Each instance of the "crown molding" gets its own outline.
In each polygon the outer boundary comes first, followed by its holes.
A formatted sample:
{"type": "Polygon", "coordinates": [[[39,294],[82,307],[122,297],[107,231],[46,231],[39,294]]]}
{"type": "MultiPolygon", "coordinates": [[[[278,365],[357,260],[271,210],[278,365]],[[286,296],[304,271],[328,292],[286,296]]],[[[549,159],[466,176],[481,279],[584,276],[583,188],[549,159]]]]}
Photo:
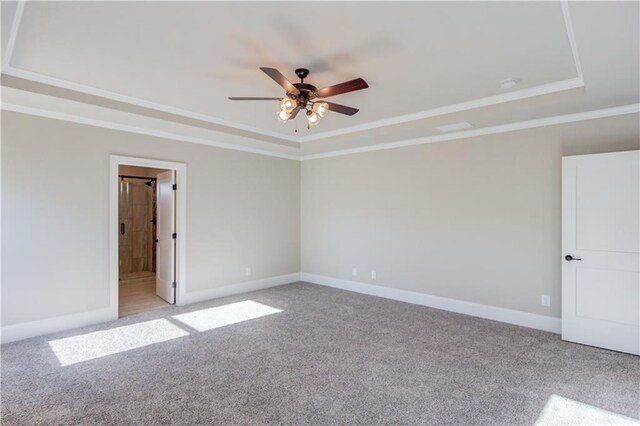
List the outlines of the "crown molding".
{"type": "Polygon", "coordinates": [[[129,104],[224,126],[293,142],[302,143],[384,127],[480,108],[559,92],[584,87],[585,83],[581,78],[576,78],[554,82],[529,88],[478,99],[419,112],[385,119],[349,127],[302,137],[296,137],[284,135],[201,114],[176,108],[170,106],[128,96],[93,87],[64,80],[38,73],[8,66],[3,70],[4,74],[14,77],[36,82],[129,104]]]}
{"type": "Polygon", "coordinates": [[[19,0],[12,24],[9,42],[2,63],[4,73],[11,76],[109,99],[151,109],[241,130],[292,142],[302,143],[384,127],[396,125],[438,116],[480,108],[528,98],[584,87],[584,81],[567,0],[562,0],[560,3],[566,30],[575,66],[577,77],[506,93],[404,115],[384,119],[331,131],[321,132],[312,135],[297,137],[266,130],[219,118],[109,91],[102,89],[57,78],[36,72],[15,68],[10,65],[19,28],[22,18],[26,0],[19,0]]]}
{"type": "Polygon", "coordinates": [[[256,148],[248,147],[221,142],[153,129],[133,126],[69,114],[14,104],[6,103],[2,103],[1,108],[3,110],[69,122],[108,129],[121,131],[155,137],[180,141],[245,152],[293,160],[299,160],[300,156],[274,152],[256,148]]]}
{"type": "Polygon", "coordinates": [[[627,105],[597,110],[564,115],[553,116],[544,118],[506,124],[458,132],[442,135],[411,139],[350,149],[339,150],[318,154],[304,155],[300,157],[301,161],[311,160],[332,157],[411,146],[452,140],[456,140],[535,128],[603,118],[638,113],[640,113],[640,104],[627,105]]]}
{"type": "Polygon", "coordinates": [[[300,138],[300,143],[303,143],[343,135],[411,122],[434,117],[500,104],[513,101],[535,97],[583,87],[585,82],[580,78],[573,78],[567,80],[559,81],[542,85],[460,103],[449,105],[415,113],[393,117],[335,130],[318,133],[313,135],[305,136],[300,138]]]}
{"type": "Polygon", "coordinates": [[[583,79],[583,76],[581,64],[579,57],[576,40],[569,9],[569,2],[566,0],[562,0],[560,3],[562,11],[565,24],[565,28],[567,33],[568,40],[570,45],[578,78],[583,79]]]}
{"type": "Polygon", "coordinates": [[[3,70],[8,67],[12,57],[17,37],[18,30],[21,22],[26,0],[19,0],[17,4],[16,9],[11,25],[9,38],[7,44],[7,46],[2,59],[2,68],[3,70]]]}
{"type": "MultiPolygon", "coordinates": [[[[198,113],[64,80],[34,72],[15,68],[10,65],[26,1],[19,0],[12,23],[7,47],[2,58],[3,73],[19,78],[75,91],[207,122],[293,142],[301,143],[429,118],[578,88],[585,85],[567,0],[560,2],[567,34],[574,61],[577,77],[520,90],[400,116],[393,117],[364,124],[302,137],[289,136],[198,113]]],[[[246,147],[147,128],[127,125],[69,114],[12,104],[3,104],[2,109],[15,112],[99,127],[211,146],[270,156],[295,160],[308,160],[430,143],[467,138],[587,120],[635,113],[639,113],[639,105],[635,104],[593,111],[544,118],[428,137],[418,138],[350,149],[338,150],[319,154],[305,155],[282,154],[256,148],[246,147]]]]}
{"type": "Polygon", "coordinates": [[[394,117],[348,127],[331,131],[321,132],[312,135],[299,137],[299,142],[303,143],[342,135],[410,122],[443,115],[460,112],[538,96],[545,95],[578,88],[585,86],[576,41],[569,9],[569,0],[561,0],[560,4],[577,77],[570,79],[562,80],[529,88],[464,102],[394,117]]]}
{"type": "Polygon", "coordinates": [[[246,125],[186,110],[117,93],[102,89],[57,78],[43,74],[12,67],[11,62],[20,25],[27,0],[19,0],[11,25],[10,34],[7,47],[2,58],[2,73],[15,77],[57,87],[76,91],[134,105],[207,122],[250,132],[293,142],[299,142],[299,138],[246,125]]]}
{"type": "Polygon", "coordinates": [[[152,129],[133,126],[69,114],[2,102],[1,109],[3,110],[92,126],[162,138],[263,155],[293,160],[303,161],[404,147],[432,143],[449,141],[549,126],[631,114],[640,113],[640,104],[634,104],[570,114],[547,117],[543,118],[451,133],[447,134],[398,141],[350,149],[337,150],[318,154],[302,155],[277,153],[261,149],[236,145],[152,129]]]}
{"type": "Polygon", "coordinates": [[[257,128],[231,121],[162,104],[121,94],[98,88],[65,80],[49,76],[43,74],[7,66],[2,72],[7,75],[31,81],[100,97],[141,107],[211,123],[254,133],[258,135],[268,136],[293,142],[299,142],[297,137],[290,136],[257,128]]]}

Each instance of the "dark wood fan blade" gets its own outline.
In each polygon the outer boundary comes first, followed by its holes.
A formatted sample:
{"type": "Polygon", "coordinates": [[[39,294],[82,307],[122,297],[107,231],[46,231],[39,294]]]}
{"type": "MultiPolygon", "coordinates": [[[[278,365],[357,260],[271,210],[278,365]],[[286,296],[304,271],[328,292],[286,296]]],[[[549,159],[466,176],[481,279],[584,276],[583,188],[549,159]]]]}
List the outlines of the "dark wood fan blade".
{"type": "Polygon", "coordinates": [[[301,108],[299,105],[292,110],[291,115],[289,119],[289,120],[294,119],[297,115],[301,108]]]}
{"type": "Polygon", "coordinates": [[[281,100],[281,98],[275,97],[228,97],[229,100],[238,101],[249,100],[247,101],[267,100],[281,100]]]}
{"type": "Polygon", "coordinates": [[[331,112],[335,112],[351,116],[355,114],[359,111],[359,109],[343,105],[330,102],[322,101],[327,103],[329,107],[329,111],[331,112]]]}
{"type": "Polygon", "coordinates": [[[367,83],[361,78],[356,79],[352,80],[328,87],[322,89],[317,92],[317,97],[323,98],[337,95],[350,92],[364,89],[369,87],[367,83]]]}
{"type": "Polygon", "coordinates": [[[285,89],[288,93],[299,94],[299,90],[290,82],[289,82],[285,76],[276,69],[272,68],[264,67],[260,67],[260,69],[277,83],[285,89]]]}

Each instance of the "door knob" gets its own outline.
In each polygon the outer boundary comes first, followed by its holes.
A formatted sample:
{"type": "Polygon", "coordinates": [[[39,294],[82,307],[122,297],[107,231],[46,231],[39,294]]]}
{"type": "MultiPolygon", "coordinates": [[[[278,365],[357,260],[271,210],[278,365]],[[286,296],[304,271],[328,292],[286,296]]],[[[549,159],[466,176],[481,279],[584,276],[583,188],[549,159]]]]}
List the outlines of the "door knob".
{"type": "Polygon", "coordinates": [[[566,255],[565,258],[566,261],[573,261],[573,260],[577,261],[581,261],[582,259],[579,257],[575,257],[571,255],[566,255]]]}

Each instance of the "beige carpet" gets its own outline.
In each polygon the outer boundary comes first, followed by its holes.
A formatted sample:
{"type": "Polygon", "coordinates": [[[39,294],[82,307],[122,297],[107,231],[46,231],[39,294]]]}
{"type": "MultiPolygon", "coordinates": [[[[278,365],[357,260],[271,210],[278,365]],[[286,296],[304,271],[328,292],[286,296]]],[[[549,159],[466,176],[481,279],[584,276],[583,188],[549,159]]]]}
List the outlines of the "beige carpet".
{"type": "Polygon", "coordinates": [[[635,423],[640,415],[640,358],[561,341],[557,335],[403,303],[302,283],[298,283],[184,307],[169,307],[127,317],[110,323],[2,346],[2,424],[361,424],[572,424],[635,423]]]}

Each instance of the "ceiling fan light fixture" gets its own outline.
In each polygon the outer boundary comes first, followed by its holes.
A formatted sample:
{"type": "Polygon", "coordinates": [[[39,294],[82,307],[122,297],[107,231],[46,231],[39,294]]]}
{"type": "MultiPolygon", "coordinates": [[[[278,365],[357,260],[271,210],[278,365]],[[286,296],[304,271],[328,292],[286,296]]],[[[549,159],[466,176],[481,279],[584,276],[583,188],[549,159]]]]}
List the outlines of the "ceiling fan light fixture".
{"type": "Polygon", "coordinates": [[[284,123],[291,117],[291,111],[281,110],[277,112],[276,115],[278,119],[279,120],[284,123]]]}
{"type": "Polygon", "coordinates": [[[318,124],[320,120],[320,116],[313,111],[309,110],[306,113],[306,117],[309,125],[314,126],[318,124]]]}
{"type": "Polygon", "coordinates": [[[292,84],[278,69],[266,67],[259,68],[263,72],[285,90],[285,97],[228,97],[232,101],[279,101],[280,110],[276,112],[277,119],[284,123],[297,117],[300,111],[306,111],[307,128],[317,125],[330,111],[340,114],[351,116],[357,113],[359,109],[331,102],[326,102],[322,99],[368,88],[368,84],[361,78],[357,78],[317,90],[316,86],[304,82],[309,73],[308,69],[300,68],[295,70],[297,76],[301,79],[300,83],[292,84]]]}
{"type": "Polygon", "coordinates": [[[286,97],[281,100],[281,109],[284,111],[291,112],[297,105],[296,101],[293,99],[286,97]]]}
{"type": "Polygon", "coordinates": [[[315,102],[313,106],[313,111],[321,118],[325,117],[326,115],[329,111],[329,107],[328,103],[324,102],[315,102]]]}

